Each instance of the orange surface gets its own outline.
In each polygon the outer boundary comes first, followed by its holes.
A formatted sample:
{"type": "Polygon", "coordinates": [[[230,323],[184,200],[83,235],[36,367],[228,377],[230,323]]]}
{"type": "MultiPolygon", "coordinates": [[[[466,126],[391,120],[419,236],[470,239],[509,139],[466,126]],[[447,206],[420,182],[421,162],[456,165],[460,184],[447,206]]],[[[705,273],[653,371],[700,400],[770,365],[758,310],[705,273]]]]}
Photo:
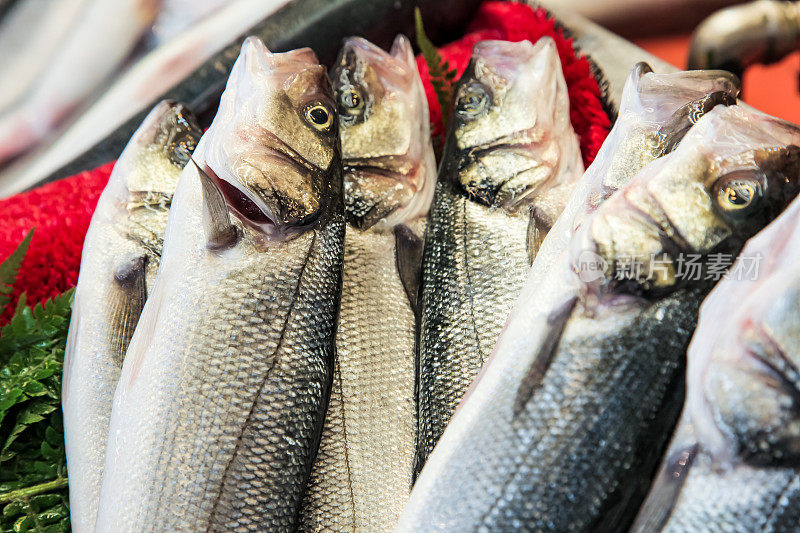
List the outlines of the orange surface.
{"type": "MultiPolygon", "coordinates": [[[[800,95],[798,77],[800,73],[800,52],[795,52],[778,63],[766,66],[756,65],[745,71],[743,83],[743,100],[754,107],[768,113],[800,124],[800,95]]],[[[662,36],[636,40],[636,44],[658,57],[680,68],[686,68],[689,43],[689,35],[678,35],[676,36],[662,36]]]]}

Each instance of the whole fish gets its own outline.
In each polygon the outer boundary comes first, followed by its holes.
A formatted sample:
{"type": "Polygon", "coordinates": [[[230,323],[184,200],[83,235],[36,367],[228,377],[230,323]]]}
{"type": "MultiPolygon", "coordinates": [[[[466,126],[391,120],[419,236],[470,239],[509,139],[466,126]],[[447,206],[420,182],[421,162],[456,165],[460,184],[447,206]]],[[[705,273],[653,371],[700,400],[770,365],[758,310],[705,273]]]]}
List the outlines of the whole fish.
{"type": "Polygon", "coordinates": [[[429,455],[462,396],[490,352],[525,279],[540,242],[558,216],[583,168],[578,139],[570,123],[567,89],[554,41],[545,37],[534,45],[529,42],[484,41],[474,47],[472,59],[456,88],[449,130],[425,240],[421,288],[419,366],[417,472],[429,455]]]}
{"type": "MultiPolygon", "coordinates": [[[[80,106],[84,100],[114,73],[128,56],[155,18],[161,0],[120,0],[113,2],[102,0],[84,0],[74,13],[74,21],[66,30],[60,43],[50,43],[51,53],[41,71],[19,96],[19,99],[7,106],[0,114],[0,165],[38,143],[80,106]]],[[[10,86],[17,86],[21,83],[15,76],[10,86]]],[[[76,0],[68,0],[64,6],[76,4],[76,0]]]]}
{"type": "Polygon", "coordinates": [[[170,203],[182,169],[189,159],[202,133],[193,116],[183,105],[165,101],[157,105],[142,124],[117,162],[107,185],[99,200],[84,244],[66,351],[62,398],[69,479],[71,524],[74,531],[94,531],[112,401],[127,347],[153,282],[160,258],[170,203]]]}
{"type": "Polygon", "coordinates": [[[680,411],[684,352],[696,322],[699,304],[726,267],[719,254],[734,258],[745,241],[772,220],[800,190],[800,128],[737,105],[716,107],[700,118],[673,152],[649,164],[584,221],[534,297],[520,303],[477,382],[473,385],[418,479],[401,520],[400,531],[436,530],[621,531],[631,523],[680,411]]]}
{"type": "Polygon", "coordinates": [[[78,155],[90,149],[118,127],[197,69],[210,57],[224,48],[232,41],[244,33],[257,21],[265,18],[285,5],[288,0],[234,0],[221,7],[214,14],[193,25],[139,59],[116,78],[102,94],[72,122],[58,133],[51,143],[44,142],[8,165],[0,174],[0,197],[25,190],[70,162],[78,155]]]}
{"type": "Polygon", "coordinates": [[[129,346],[114,400],[97,524],[98,531],[292,531],[320,437],[333,371],[334,336],[339,304],[344,233],[338,129],[327,73],[309,48],[272,55],[260,40],[248,37],[233,68],[217,114],[180,179],[172,205],[158,277],[129,346]]]}
{"type": "Polygon", "coordinates": [[[800,412],[798,404],[798,367],[800,363],[800,238],[800,201],[794,201],[784,214],[747,243],[735,266],[702,304],[697,330],[687,353],[687,403],[678,429],[645,505],[641,509],[633,530],[643,532],[666,531],[795,532],[800,522],[800,412]]]}
{"type": "Polygon", "coordinates": [[[415,383],[415,309],[425,218],[432,198],[436,176],[435,156],[431,145],[427,101],[409,40],[398,35],[389,54],[360,37],[347,39],[331,77],[338,104],[343,163],[346,229],[341,309],[337,334],[337,354],[333,387],[319,450],[302,511],[303,531],[392,531],[410,493],[416,428],[415,383]]]}

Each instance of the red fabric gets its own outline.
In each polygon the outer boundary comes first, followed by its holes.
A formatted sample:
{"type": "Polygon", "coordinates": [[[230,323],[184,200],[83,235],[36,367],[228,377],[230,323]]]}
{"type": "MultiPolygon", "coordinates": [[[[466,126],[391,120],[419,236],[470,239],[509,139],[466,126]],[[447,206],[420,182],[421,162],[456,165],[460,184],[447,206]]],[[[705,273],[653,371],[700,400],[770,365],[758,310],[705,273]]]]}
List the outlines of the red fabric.
{"type": "Polygon", "coordinates": [[[4,259],[10,255],[31,228],[35,228],[34,235],[20,269],[11,303],[5,313],[0,316],[0,326],[8,322],[21,292],[25,291],[30,305],[41,302],[76,285],[83,240],[99,196],[107,182],[113,166],[113,161],[94,170],[76,175],[0,201],[0,258],[4,259]]]}
{"type": "MultiPolygon", "coordinates": [[[[5,259],[16,247],[30,228],[36,227],[35,234],[21,268],[9,308],[0,318],[0,325],[7,324],[20,293],[24,290],[31,304],[45,300],[74,286],[77,280],[83,240],[99,196],[115,164],[111,162],[93,170],[43,186],[37,189],[0,201],[0,260],[5,259]]],[[[469,62],[473,45],[483,39],[502,39],[516,41],[528,39],[534,42],[545,35],[555,38],[569,92],[572,123],[579,137],[584,161],[587,165],[593,160],[610,127],[610,121],[603,110],[598,83],[592,75],[588,61],[576,55],[570,40],[565,38],[541,9],[534,9],[524,4],[490,1],[482,4],[465,37],[440,48],[441,54],[461,74],[469,62]]],[[[432,89],[424,60],[417,58],[418,66],[426,88],[434,135],[442,135],[441,112],[432,89]]]]}
{"type": "MultiPolygon", "coordinates": [[[[569,92],[571,121],[580,141],[584,163],[587,167],[594,159],[611,126],[610,120],[603,108],[599,84],[591,72],[590,63],[582,56],[578,56],[572,45],[572,40],[565,37],[560,29],[556,29],[554,20],[547,17],[546,10],[533,8],[525,4],[487,0],[479,9],[465,37],[440,48],[441,56],[461,75],[468,64],[474,44],[482,40],[493,39],[514,41],[529,40],[534,43],[541,37],[548,36],[554,38],[569,92]]],[[[432,88],[424,59],[418,55],[417,62],[427,93],[434,136],[443,134],[442,116],[432,88]]]]}

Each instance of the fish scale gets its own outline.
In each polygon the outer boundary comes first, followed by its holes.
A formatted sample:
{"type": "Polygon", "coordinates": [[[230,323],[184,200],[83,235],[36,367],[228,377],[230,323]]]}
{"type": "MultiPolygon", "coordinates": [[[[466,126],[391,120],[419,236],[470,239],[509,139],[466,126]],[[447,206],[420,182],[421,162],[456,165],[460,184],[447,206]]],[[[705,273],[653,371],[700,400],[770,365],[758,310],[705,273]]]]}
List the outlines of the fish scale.
{"type": "Polygon", "coordinates": [[[511,214],[499,208],[487,207],[470,201],[449,182],[441,180],[437,185],[423,260],[423,279],[421,291],[421,307],[426,310],[421,319],[419,414],[419,438],[418,447],[421,462],[430,453],[463,395],[476,376],[502,328],[524,282],[530,265],[527,253],[526,238],[529,219],[522,214],[511,214]],[[449,372],[437,371],[445,366],[449,372]]]}
{"type": "MultiPolygon", "coordinates": [[[[289,530],[294,522],[296,509],[315,451],[312,445],[321,426],[332,356],[328,342],[336,316],[336,295],[339,285],[335,264],[342,249],[335,236],[344,229],[341,217],[320,232],[303,235],[281,245],[281,252],[266,254],[253,248],[228,252],[234,257],[202,257],[198,250],[205,242],[195,243],[194,260],[174,264],[168,252],[161,264],[174,283],[162,286],[164,300],[173,304],[160,311],[153,338],[159,338],[159,352],[179,354],[166,362],[147,361],[135,339],[128,356],[144,357],[137,375],[123,371],[123,387],[116,402],[137,417],[127,421],[138,441],[117,442],[117,455],[125,463],[114,465],[136,473],[122,493],[114,515],[117,524],[152,524],[153,530],[190,531],[205,523],[213,531],[289,530]],[[269,508],[267,523],[262,512],[250,517],[240,506],[269,508]],[[152,453],[138,453],[134,462],[126,461],[128,444],[152,453]],[[258,329],[264,338],[254,338],[241,331],[250,326],[258,329]],[[137,393],[137,389],[151,391],[146,397],[137,393]],[[141,504],[142,497],[153,504],[141,504]],[[225,267],[234,261],[236,268],[225,267]]],[[[199,226],[199,209],[192,221],[199,226]]]]}
{"type": "Polygon", "coordinates": [[[336,389],[340,395],[329,404],[326,421],[332,423],[330,430],[323,433],[321,451],[333,446],[341,452],[320,456],[309,484],[311,508],[304,515],[305,530],[314,531],[322,524],[326,530],[349,531],[369,531],[376,527],[391,528],[399,516],[410,490],[413,453],[414,411],[414,315],[397,271],[395,255],[395,235],[391,232],[363,231],[348,225],[346,231],[341,311],[337,338],[336,389]],[[329,491],[326,479],[349,479],[350,498],[338,491],[329,491]],[[336,517],[325,516],[334,508],[336,517]]]}

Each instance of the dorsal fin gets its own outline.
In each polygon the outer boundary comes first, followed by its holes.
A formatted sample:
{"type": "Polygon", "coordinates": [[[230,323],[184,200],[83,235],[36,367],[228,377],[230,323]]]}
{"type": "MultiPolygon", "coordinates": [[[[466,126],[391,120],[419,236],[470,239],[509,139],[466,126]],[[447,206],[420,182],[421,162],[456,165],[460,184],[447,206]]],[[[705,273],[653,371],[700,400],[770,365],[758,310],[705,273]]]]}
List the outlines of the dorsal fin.
{"type": "Polygon", "coordinates": [[[222,192],[214,180],[191,158],[191,162],[197,170],[201,182],[203,195],[203,220],[206,233],[208,248],[214,250],[232,247],[238,241],[238,232],[231,220],[227,205],[222,192]]]}

